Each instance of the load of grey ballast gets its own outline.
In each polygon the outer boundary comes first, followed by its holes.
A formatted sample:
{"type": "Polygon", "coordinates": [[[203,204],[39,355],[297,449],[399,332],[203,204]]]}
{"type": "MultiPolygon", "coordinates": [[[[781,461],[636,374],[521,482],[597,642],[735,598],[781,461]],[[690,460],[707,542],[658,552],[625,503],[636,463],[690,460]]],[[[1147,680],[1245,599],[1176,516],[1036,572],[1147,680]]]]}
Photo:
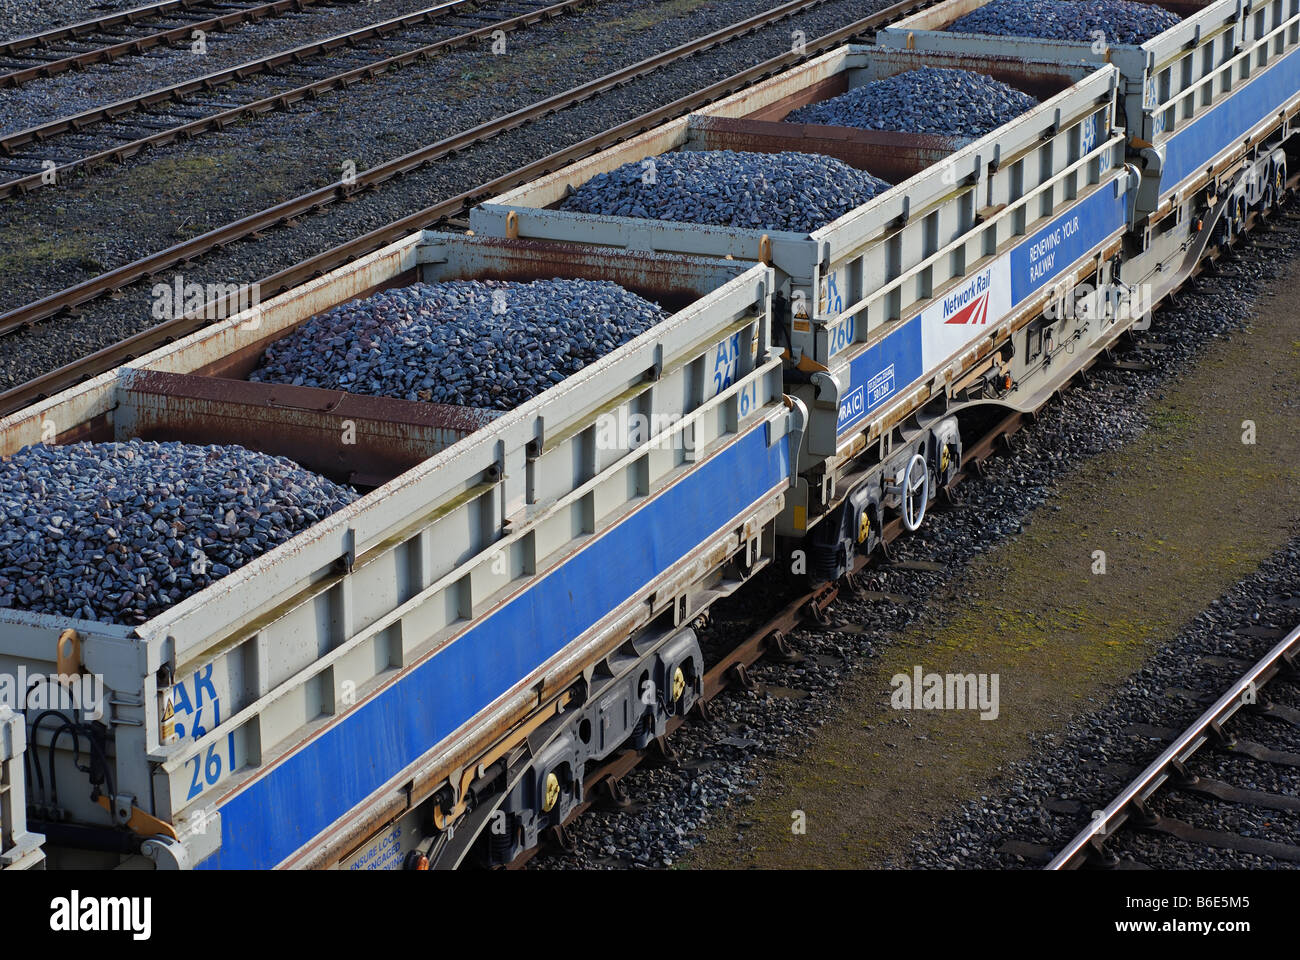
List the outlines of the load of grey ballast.
{"type": "Polygon", "coordinates": [[[925,67],[871,82],[832,99],[808,105],[788,114],[785,122],[842,126],[867,129],[973,138],[983,136],[1030,110],[1039,102],[1030,95],[985,75],[966,70],[925,67]]]}
{"type": "Polygon", "coordinates": [[[993,0],[948,25],[947,31],[1108,44],[1140,44],[1182,22],[1178,15],[1152,3],[1137,2],[1133,0],[993,0]]]}
{"type": "Polygon", "coordinates": [[[348,302],[317,316],[266,350],[261,366],[250,375],[251,380],[345,390],[356,393],[499,410],[511,410],[662,321],[667,315],[660,307],[609,281],[556,279],[528,282],[459,280],[391,289],[362,300],[348,302]]]}
{"type": "Polygon", "coordinates": [[[560,209],[609,216],[621,216],[744,228],[786,230],[804,233],[819,229],[889,188],[889,184],[833,158],[795,152],[771,153],[724,151],[678,151],[630,163],[591,178],[562,201],[560,209]]]}
{"type": "Polygon", "coordinates": [[[121,442],[29,446],[0,461],[0,606],[127,625],[144,622],[357,499],[357,494],[288,460],[239,447],[132,440],[121,442]]]}

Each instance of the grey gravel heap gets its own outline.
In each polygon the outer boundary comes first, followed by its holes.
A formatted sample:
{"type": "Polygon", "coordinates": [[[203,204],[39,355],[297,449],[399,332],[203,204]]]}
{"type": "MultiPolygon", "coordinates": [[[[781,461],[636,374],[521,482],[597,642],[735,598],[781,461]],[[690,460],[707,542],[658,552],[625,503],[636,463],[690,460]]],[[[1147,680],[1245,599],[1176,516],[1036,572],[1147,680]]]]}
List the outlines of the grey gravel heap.
{"type": "Polygon", "coordinates": [[[871,82],[832,99],[811,104],[794,111],[785,118],[786,122],[816,124],[971,138],[983,136],[1030,110],[1039,103],[1034,97],[984,74],[966,70],[926,67],[871,82]]]}
{"type": "Polygon", "coordinates": [[[144,622],[357,499],[357,494],[286,459],[236,447],[131,441],[28,446],[0,462],[0,606],[132,626],[144,622]]]}
{"type": "Polygon", "coordinates": [[[946,30],[953,32],[986,34],[1095,43],[1099,39],[1108,44],[1141,44],[1181,22],[1180,16],[1154,4],[1124,0],[993,0],[987,4],[954,21],[946,30]]]}
{"type": "Polygon", "coordinates": [[[354,393],[509,411],[654,326],[668,316],[662,308],[609,281],[555,279],[526,282],[460,280],[398,288],[341,305],[315,317],[269,348],[249,380],[345,390],[354,393]]]}
{"type": "Polygon", "coordinates": [[[733,151],[682,151],[637,161],[596,176],[573,191],[561,204],[559,209],[609,216],[620,216],[755,229],[773,229],[808,233],[828,224],[892,186],[867,173],[830,157],[792,152],[771,154],[733,151]]]}

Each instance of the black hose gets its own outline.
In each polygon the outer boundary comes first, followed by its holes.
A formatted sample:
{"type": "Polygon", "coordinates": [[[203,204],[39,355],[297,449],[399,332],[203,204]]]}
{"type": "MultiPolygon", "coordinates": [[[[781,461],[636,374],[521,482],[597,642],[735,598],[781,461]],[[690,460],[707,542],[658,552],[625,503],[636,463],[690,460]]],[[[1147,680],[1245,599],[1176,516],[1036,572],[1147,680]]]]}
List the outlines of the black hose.
{"type": "MultiPolygon", "coordinates": [[[[37,735],[41,725],[47,717],[53,716],[63,720],[64,726],[73,725],[75,739],[77,735],[74,723],[67,714],[58,710],[48,709],[41,712],[31,726],[32,753],[36,753],[37,745],[37,735]]],[[[40,765],[38,760],[34,760],[34,766],[37,772],[43,799],[57,806],[57,790],[54,783],[54,745],[58,731],[50,744],[49,767],[51,774],[51,795],[47,796],[45,792],[44,780],[40,776],[40,765]]],[[[64,728],[60,726],[59,731],[64,728]]]]}
{"type": "Polygon", "coordinates": [[[35,782],[39,784],[42,803],[45,801],[44,791],[44,783],[43,776],[40,772],[39,763],[33,763],[33,749],[27,749],[24,753],[24,762],[28,784],[35,782]],[[33,777],[33,771],[35,771],[35,777],[33,777]]]}
{"type": "Polygon", "coordinates": [[[48,753],[48,766],[50,777],[52,804],[58,807],[55,761],[58,738],[66,731],[72,732],[74,755],[74,766],[82,770],[79,763],[80,755],[80,732],[77,725],[68,719],[54,731],[48,753]]]}
{"type": "MultiPolygon", "coordinates": [[[[110,798],[115,794],[112,770],[108,760],[105,748],[93,726],[89,724],[83,724],[83,728],[91,748],[92,761],[98,760],[107,788],[107,794],[110,798]]],[[[86,771],[90,774],[92,785],[96,786],[92,770],[86,771]]]]}

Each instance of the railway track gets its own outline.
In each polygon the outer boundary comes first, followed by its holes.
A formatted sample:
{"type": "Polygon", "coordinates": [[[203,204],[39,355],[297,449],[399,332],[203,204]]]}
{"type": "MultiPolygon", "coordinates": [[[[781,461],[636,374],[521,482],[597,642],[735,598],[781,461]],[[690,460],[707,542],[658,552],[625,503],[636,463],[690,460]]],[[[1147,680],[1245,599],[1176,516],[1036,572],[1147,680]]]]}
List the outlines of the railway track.
{"type": "Polygon", "coordinates": [[[1300,729],[1300,710],[1271,702],[1261,691],[1268,683],[1300,684],[1300,627],[1294,628],[1252,666],[1185,730],[1175,736],[1166,748],[1070,841],[1049,863],[1046,869],[1110,868],[1136,865],[1113,854],[1105,845],[1123,831],[1143,831],[1195,845],[1226,849],[1300,864],[1300,847],[1281,840],[1198,827],[1184,819],[1163,815],[1154,809],[1156,794],[1181,794],[1207,803],[1223,801],[1264,812],[1300,813],[1300,798],[1245,788],[1197,773],[1195,758],[1206,748],[1286,767],[1300,767],[1300,754],[1235,735],[1227,726],[1246,711],[1300,729]]]}
{"type": "Polygon", "coordinates": [[[240,120],[280,110],[477,42],[579,10],[595,0],[444,0],[423,9],[286,50],[0,137],[0,199],[21,195],[59,181],[74,172],[125,161],[147,149],[219,131],[240,120]],[[331,58],[324,68],[312,62],[327,55],[331,58]],[[490,6],[496,13],[479,12],[490,6]]]}
{"type": "MultiPolygon", "coordinates": [[[[839,581],[797,596],[715,661],[704,675],[701,695],[690,715],[669,720],[665,735],[645,749],[623,749],[584,775],[584,799],[560,827],[549,830],[542,844],[522,854],[506,869],[521,869],[547,848],[574,849],[568,828],[595,804],[626,806],[630,798],[621,780],[643,763],[676,759],[669,737],[691,719],[709,720],[711,701],[727,690],[756,688],[748,670],[764,657],[780,662],[796,663],[800,658],[788,644],[786,636],[807,623],[830,625],[830,610],[843,591],[853,593],[863,589],[863,572],[879,561],[889,562],[888,545],[906,532],[901,519],[895,517],[881,532],[882,549],[869,556],[856,556],[854,570],[839,581]]],[[[961,468],[948,486],[939,491],[938,505],[950,504],[960,483],[983,474],[985,465],[992,456],[1012,449],[1014,435],[1036,418],[1041,406],[1031,413],[1011,413],[995,422],[963,452],[961,468]]],[[[1282,672],[1300,684],[1300,630],[1299,626],[1235,686],[1235,705],[1214,724],[1204,724],[1208,736],[1217,737],[1222,723],[1241,705],[1241,691],[1254,691],[1282,672]]],[[[1248,235],[1238,246],[1213,245],[1189,279],[1219,272],[1218,263],[1236,261],[1241,255],[1238,247],[1254,244],[1248,235]]],[[[1097,819],[1071,845],[1087,840],[1067,869],[1099,855],[1101,838],[1113,835],[1114,829],[1100,829],[1097,819]]],[[[1104,351],[1059,389],[1063,392],[1101,365],[1123,369],[1120,355],[1132,341],[1125,341],[1117,349],[1104,351]]],[[[1250,708],[1300,726],[1300,712],[1259,700],[1250,708]]],[[[1218,783],[1207,787],[1193,776],[1180,782],[1186,790],[1225,798],[1238,795],[1218,783]]],[[[1264,748],[1262,755],[1253,743],[1243,751],[1251,756],[1266,755],[1292,765],[1300,765],[1300,756],[1264,748]]],[[[1276,809],[1300,812],[1300,798],[1269,796],[1263,805],[1276,809]]],[[[1277,855],[1282,846],[1238,837],[1244,849],[1277,855]]],[[[1177,759],[1165,764],[1166,771],[1185,771],[1180,762],[1204,742],[1204,737],[1177,759]]],[[[1257,215],[1250,216],[1249,229],[1273,229],[1257,215]]],[[[1293,847],[1280,858],[1300,860],[1300,848],[1293,847]]],[[[1262,795],[1238,790],[1244,803],[1262,795]]],[[[1157,822],[1148,829],[1169,829],[1170,821],[1157,822]]],[[[1300,186],[1300,177],[1288,181],[1289,190],[1300,186]]],[[[1283,214],[1289,221],[1300,219],[1296,214],[1283,214]]],[[[1115,828],[1126,814],[1118,811],[1115,828]]],[[[1231,748],[1231,737],[1219,740],[1231,748]]],[[[1156,782],[1146,796],[1160,787],[1156,782]]]]}
{"type": "MultiPolygon", "coordinates": [[[[1258,690],[1275,679],[1300,685],[1300,630],[1297,626],[1261,661],[1252,666],[1224,696],[1176,741],[1058,856],[1051,869],[1119,865],[1101,846],[1124,825],[1204,843],[1300,863],[1300,847],[1235,835],[1220,835],[1148,813],[1143,804],[1163,786],[1192,794],[1258,806],[1265,810],[1300,812],[1300,799],[1245,790],[1197,776],[1186,768],[1185,761],[1207,742],[1223,750],[1289,766],[1300,766],[1300,754],[1235,738],[1222,727],[1239,710],[1244,709],[1300,727],[1300,710],[1269,702],[1258,690]]],[[[788,635],[809,624],[830,625],[832,607],[844,594],[853,594],[865,588],[865,575],[873,565],[890,562],[888,546],[906,531],[897,517],[881,531],[883,549],[867,557],[856,556],[854,570],[844,578],[793,598],[710,665],[704,677],[701,696],[691,714],[669,720],[665,735],[645,749],[623,749],[585,773],[584,798],[561,827],[548,830],[543,844],[524,853],[506,868],[519,870],[548,849],[575,849],[568,827],[594,806],[621,807],[633,800],[621,781],[642,764],[679,760],[669,738],[686,723],[711,719],[710,702],[725,691],[757,688],[748,671],[761,659],[794,664],[802,659],[787,642],[788,635]]],[[[961,468],[933,506],[950,505],[960,483],[982,475],[990,458],[1013,449],[1013,437],[1036,418],[1039,409],[1029,413],[1012,413],[994,422],[963,454],[961,468]]],[[[1062,392],[1088,377],[1093,367],[1111,366],[1122,370],[1128,342],[1102,354],[1060,388],[1062,392]]],[[[1237,250],[1213,248],[1205,266],[1240,258],[1237,250]]]]}
{"type": "MultiPolygon", "coordinates": [[[[853,593],[864,589],[861,576],[873,564],[890,559],[886,548],[867,556],[857,555],[854,570],[836,582],[823,584],[794,598],[712,663],[703,677],[700,697],[690,715],[673,717],[667,724],[665,735],[645,749],[624,749],[591,769],[584,776],[584,801],[577,805],[561,827],[550,829],[543,844],[522,854],[506,868],[519,870],[549,846],[571,849],[573,844],[566,829],[596,803],[625,804],[629,798],[621,780],[644,762],[676,758],[670,736],[693,717],[704,721],[710,718],[710,702],[726,690],[756,688],[748,669],[765,657],[782,663],[798,663],[802,658],[788,645],[787,636],[806,623],[830,624],[830,609],[843,592],[853,593]]],[[[951,501],[953,493],[961,483],[981,474],[988,459],[1009,447],[1012,436],[1031,420],[1034,414],[1012,413],[994,422],[978,440],[964,451],[961,469],[940,493],[936,505],[951,501]]],[[[896,518],[885,525],[880,539],[886,547],[906,531],[901,518],[896,518]]]]}
{"type": "Polygon", "coordinates": [[[34,79],[46,78],[99,63],[106,63],[168,45],[190,43],[197,30],[205,33],[217,32],[322,5],[338,0],[169,0],[11,40],[0,43],[0,89],[17,87],[34,79]]]}
{"type": "MultiPolygon", "coordinates": [[[[78,307],[232,243],[293,224],[296,219],[379,186],[417,168],[479,144],[499,134],[584,101],[678,61],[820,5],[828,0],[796,0],[579,86],[357,174],[353,182],[340,181],[196,237],[1,315],[0,335],[73,311],[78,307]]],[[[779,55],[580,142],[430,206],[260,280],[257,287],[263,300],[381,247],[413,231],[447,223],[483,199],[526,182],[695,109],[931,4],[932,0],[906,0],[808,42],[804,50],[779,55]]],[[[125,340],[0,394],[0,415],[5,415],[201,328],[247,294],[245,290],[186,315],[166,321],[125,340]]]]}

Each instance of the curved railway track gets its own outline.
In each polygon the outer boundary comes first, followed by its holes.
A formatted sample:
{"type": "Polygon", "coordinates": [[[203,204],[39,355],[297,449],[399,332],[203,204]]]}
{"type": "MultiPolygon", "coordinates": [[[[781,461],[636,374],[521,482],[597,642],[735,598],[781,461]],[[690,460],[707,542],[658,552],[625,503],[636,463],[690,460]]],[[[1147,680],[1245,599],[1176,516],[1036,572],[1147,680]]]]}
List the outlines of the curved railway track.
{"type": "MultiPolygon", "coordinates": [[[[292,224],[299,218],[377,187],[423,165],[470,148],[501,133],[579,103],[683,59],[820,5],[828,0],[796,0],[577,87],[365,171],[359,171],[353,182],[337,182],[171,247],[34,302],[0,315],[0,334],[11,332],[59,315],[226,245],[292,224]]],[[[934,0],[907,0],[808,42],[804,51],[782,54],[541,159],[420,210],[257,282],[263,300],[381,247],[415,230],[430,228],[461,215],[480,200],[526,182],[720,98],[929,5],[934,0]]],[[[203,327],[211,317],[225,315],[228,301],[221,301],[179,318],[168,320],[132,337],[0,394],[0,415],[7,414],[203,327]]],[[[232,304],[246,291],[228,298],[232,304]]]]}
{"type": "Polygon", "coordinates": [[[1048,870],[1077,869],[1083,867],[1117,867],[1123,863],[1104,846],[1121,830],[1142,830],[1191,843],[1300,863],[1300,847],[1278,840],[1202,828],[1185,821],[1160,815],[1152,810],[1152,800],[1159,791],[1184,793],[1196,797],[1238,804],[1264,811],[1300,813],[1300,798],[1252,790],[1196,774],[1190,762],[1206,746],[1279,766],[1300,767],[1300,754],[1235,736],[1224,727],[1244,710],[1300,729],[1300,710],[1269,702],[1260,692],[1267,683],[1280,681],[1300,685],[1300,627],[1294,628],[1250,668],[1106,806],[1046,865],[1048,870]]]}
{"type": "Polygon", "coordinates": [[[446,0],[423,9],[296,47],[0,137],[0,199],[25,194],[78,171],[127,160],[147,149],[216,132],[238,121],[288,107],[477,42],[500,32],[507,33],[575,11],[595,0],[512,0],[504,3],[481,0],[446,0]],[[359,44],[402,38],[408,49],[378,54],[354,50],[359,44]],[[329,54],[345,62],[327,67],[323,75],[313,75],[312,60],[329,54]],[[478,12],[489,5],[505,14],[478,12]]]}
{"type": "Polygon", "coordinates": [[[6,41],[0,42],[0,89],[17,87],[33,79],[44,78],[99,63],[107,63],[159,47],[190,42],[197,30],[206,33],[217,32],[322,5],[336,0],[195,0],[167,0],[162,2],[6,41]],[[150,20],[169,21],[150,26],[150,20]]]}

